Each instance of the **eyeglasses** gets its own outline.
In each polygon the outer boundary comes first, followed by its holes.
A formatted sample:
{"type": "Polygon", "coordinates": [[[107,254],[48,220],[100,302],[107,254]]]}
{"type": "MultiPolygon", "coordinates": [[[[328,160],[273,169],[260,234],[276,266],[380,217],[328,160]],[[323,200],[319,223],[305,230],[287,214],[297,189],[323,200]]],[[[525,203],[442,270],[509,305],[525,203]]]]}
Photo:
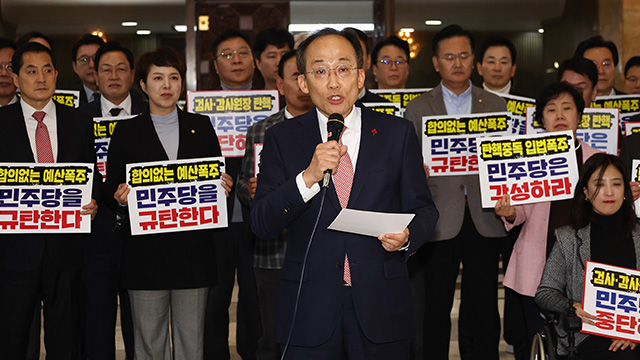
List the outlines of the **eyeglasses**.
{"type": "Polygon", "coordinates": [[[463,53],[456,54],[448,53],[444,55],[440,58],[446,61],[450,61],[451,62],[457,60],[455,59],[459,59],[462,61],[469,59],[474,55],[471,53],[465,52],[461,52],[463,53]]]}
{"type": "Polygon", "coordinates": [[[95,55],[93,56],[83,56],[76,59],[77,62],[81,64],[79,65],[87,65],[91,62],[89,61],[95,61],[95,55]]]}
{"type": "Polygon", "coordinates": [[[591,61],[597,66],[600,67],[600,66],[604,68],[612,67],[613,66],[613,62],[610,60],[605,60],[601,62],[598,62],[594,60],[591,61]]]}
{"type": "Polygon", "coordinates": [[[318,79],[324,79],[328,78],[331,70],[333,70],[339,78],[345,78],[352,74],[354,70],[358,70],[355,66],[348,64],[339,64],[332,68],[324,65],[314,65],[311,70],[305,73],[311,74],[318,79]]]}
{"type": "Polygon", "coordinates": [[[219,57],[225,60],[231,60],[236,54],[241,58],[246,58],[251,55],[251,52],[247,49],[242,48],[244,49],[230,51],[231,50],[220,53],[217,57],[219,57]]]}
{"type": "Polygon", "coordinates": [[[398,67],[403,67],[407,65],[408,63],[408,61],[403,59],[401,60],[395,60],[381,59],[383,60],[379,60],[379,62],[382,66],[387,67],[391,67],[393,63],[394,64],[398,67]]]}
{"type": "Polygon", "coordinates": [[[3,64],[5,65],[0,64],[0,72],[2,72],[2,68],[3,69],[10,73],[12,72],[12,64],[10,63],[6,64],[3,64]]]}

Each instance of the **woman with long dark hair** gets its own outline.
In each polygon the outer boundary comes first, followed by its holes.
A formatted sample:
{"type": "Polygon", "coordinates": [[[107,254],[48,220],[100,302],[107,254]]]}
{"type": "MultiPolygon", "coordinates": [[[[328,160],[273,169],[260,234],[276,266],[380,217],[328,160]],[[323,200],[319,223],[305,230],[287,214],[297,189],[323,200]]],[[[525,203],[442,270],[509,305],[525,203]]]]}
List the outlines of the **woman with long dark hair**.
{"type": "MultiPolygon", "coordinates": [[[[574,195],[572,224],[555,230],[556,242],[546,263],[541,282],[536,293],[535,302],[543,310],[563,313],[570,306],[574,307],[578,316],[584,323],[593,324],[597,317],[582,310],[582,300],[584,284],[585,261],[589,260],[601,263],[639,270],[640,260],[640,229],[633,205],[633,200],[627,174],[623,164],[616,156],[601,153],[592,156],[584,165],[574,195]]],[[[628,341],[578,333],[575,338],[579,359],[637,359],[636,344],[628,341]]],[[[567,354],[567,338],[564,329],[558,327],[559,338],[558,351],[562,356],[567,354]]]]}

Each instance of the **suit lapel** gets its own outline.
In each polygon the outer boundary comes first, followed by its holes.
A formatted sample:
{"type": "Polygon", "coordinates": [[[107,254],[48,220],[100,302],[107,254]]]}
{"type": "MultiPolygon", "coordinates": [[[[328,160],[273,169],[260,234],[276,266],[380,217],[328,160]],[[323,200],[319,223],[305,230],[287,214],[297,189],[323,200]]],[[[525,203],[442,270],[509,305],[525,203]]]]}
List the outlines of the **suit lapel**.
{"type": "Polygon", "coordinates": [[[15,105],[10,105],[11,112],[7,118],[2,120],[3,123],[7,125],[7,130],[13,136],[11,136],[14,140],[14,148],[15,154],[18,154],[19,161],[30,162],[36,162],[33,154],[35,149],[32,149],[30,143],[24,118],[20,102],[15,105]]]}
{"type": "Polygon", "coordinates": [[[356,164],[356,169],[349,199],[349,205],[353,205],[360,193],[371,169],[375,166],[377,160],[375,152],[371,149],[380,149],[382,134],[375,136],[373,130],[374,130],[377,122],[374,113],[366,109],[362,109],[360,146],[356,164]]]}
{"type": "Polygon", "coordinates": [[[143,147],[147,149],[150,154],[162,154],[162,159],[157,160],[169,160],[168,156],[160,140],[154,127],[149,113],[143,113],[139,118],[130,120],[131,121],[136,121],[139,127],[141,128],[139,134],[149,134],[149,136],[144,136],[140,138],[140,142],[143,147]]]}
{"type": "Polygon", "coordinates": [[[184,114],[178,110],[179,128],[178,151],[177,158],[182,159],[190,157],[193,154],[197,153],[195,149],[196,147],[196,143],[194,135],[196,135],[196,130],[189,118],[184,116],[184,114]]]}
{"type": "Polygon", "coordinates": [[[72,128],[70,119],[65,119],[66,114],[62,107],[64,105],[60,105],[56,102],[54,102],[56,114],[57,139],[58,145],[56,162],[63,162],[70,158],[74,154],[68,154],[71,150],[65,145],[74,143],[74,139],[73,139],[76,135],[75,129],[72,128]]]}
{"type": "Polygon", "coordinates": [[[472,87],[472,113],[483,113],[485,108],[483,97],[483,95],[481,89],[471,85],[472,87]]]}
{"type": "Polygon", "coordinates": [[[443,99],[442,92],[442,84],[438,84],[432,91],[428,93],[432,98],[429,103],[432,107],[432,114],[438,114],[447,115],[447,110],[443,99]]]}

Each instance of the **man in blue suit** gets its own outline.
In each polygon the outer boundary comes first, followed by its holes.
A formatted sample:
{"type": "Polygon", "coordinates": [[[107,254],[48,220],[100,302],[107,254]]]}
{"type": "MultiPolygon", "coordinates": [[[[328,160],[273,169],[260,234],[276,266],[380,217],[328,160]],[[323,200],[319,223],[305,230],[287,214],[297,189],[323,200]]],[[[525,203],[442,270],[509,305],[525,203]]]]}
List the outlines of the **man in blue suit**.
{"type": "Polygon", "coordinates": [[[364,81],[362,51],[356,37],[325,28],[309,37],[299,47],[297,60],[301,75],[297,78],[302,91],[309,94],[316,108],[305,114],[274,126],[266,132],[256,195],[252,207],[252,228],[260,239],[273,239],[287,226],[289,230],[289,241],[283,267],[278,319],[277,341],[287,346],[285,356],[289,359],[321,358],[326,359],[409,359],[409,343],[414,331],[411,293],[406,264],[409,255],[431,238],[438,216],[425,177],[418,140],[410,122],[354,106],[364,81]],[[360,210],[416,214],[404,232],[382,234],[377,237],[327,230],[329,225],[344,207],[360,210]],[[345,127],[340,142],[327,140],[327,117],[336,113],[344,117],[345,127]],[[333,173],[324,202],[319,183],[328,168],[333,173]],[[301,289],[298,295],[299,281],[304,270],[301,289]],[[304,255],[311,240],[307,259],[304,255]]]}

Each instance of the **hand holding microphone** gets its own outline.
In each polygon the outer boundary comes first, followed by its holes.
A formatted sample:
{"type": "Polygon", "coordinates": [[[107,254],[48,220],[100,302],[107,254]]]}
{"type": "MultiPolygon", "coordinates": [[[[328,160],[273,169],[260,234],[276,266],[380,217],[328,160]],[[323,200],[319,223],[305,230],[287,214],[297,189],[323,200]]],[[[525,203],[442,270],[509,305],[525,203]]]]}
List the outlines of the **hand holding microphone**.
{"type": "Polygon", "coordinates": [[[322,187],[327,187],[332,173],[336,171],[341,157],[347,150],[347,146],[341,146],[337,143],[344,128],[344,118],[339,114],[335,113],[330,116],[327,124],[328,136],[328,141],[317,145],[311,162],[303,174],[303,178],[307,187],[310,188],[315,183],[323,181],[322,187]]]}

